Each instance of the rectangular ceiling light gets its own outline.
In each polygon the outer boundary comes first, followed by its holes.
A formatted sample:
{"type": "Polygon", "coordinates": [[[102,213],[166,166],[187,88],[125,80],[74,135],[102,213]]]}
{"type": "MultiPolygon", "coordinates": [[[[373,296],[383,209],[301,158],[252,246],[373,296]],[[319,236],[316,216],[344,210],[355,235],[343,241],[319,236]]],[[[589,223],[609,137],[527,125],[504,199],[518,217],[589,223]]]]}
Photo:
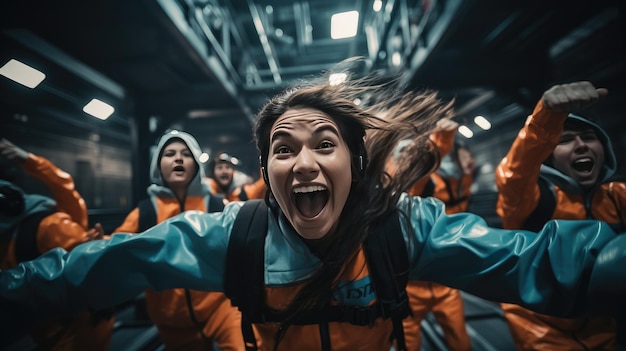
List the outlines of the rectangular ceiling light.
{"type": "Polygon", "coordinates": [[[14,81],[32,89],[39,85],[45,78],[45,74],[40,71],[29,66],[15,59],[11,59],[4,65],[0,69],[0,74],[14,81]]]}
{"type": "Polygon", "coordinates": [[[115,110],[112,106],[108,104],[97,99],[93,99],[83,107],[83,111],[93,116],[102,120],[106,120],[112,115],[115,110]]]}
{"type": "Polygon", "coordinates": [[[348,38],[356,36],[358,27],[359,11],[349,11],[347,12],[337,13],[332,15],[331,20],[331,39],[337,39],[348,38]]]}

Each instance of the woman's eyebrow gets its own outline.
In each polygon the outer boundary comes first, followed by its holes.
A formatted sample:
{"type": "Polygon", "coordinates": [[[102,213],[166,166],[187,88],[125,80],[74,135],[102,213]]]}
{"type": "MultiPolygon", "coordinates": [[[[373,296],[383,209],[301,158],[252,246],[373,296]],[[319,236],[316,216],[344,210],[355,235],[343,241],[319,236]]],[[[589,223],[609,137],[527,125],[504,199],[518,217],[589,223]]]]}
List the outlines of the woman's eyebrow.
{"type": "MultiPolygon", "coordinates": [[[[326,131],[328,131],[338,136],[340,135],[338,131],[334,126],[330,125],[323,125],[318,127],[310,134],[313,135],[317,135],[322,133],[326,131]]],[[[284,131],[280,130],[282,131],[277,131],[271,136],[270,143],[272,143],[276,140],[282,138],[290,138],[291,136],[292,135],[288,132],[284,131]]]]}
{"type": "Polygon", "coordinates": [[[270,140],[270,143],[272,143],[276,141],[276,139],[284,138],[288,138],[292,135],[291,134],[285,131],[278,131],[274,133],[273,133],[270,140]]]}
{"type": "Polygon", "coordinates": [[[332,125],[322,125],[314,130],[312,134],[320,134],[326,131],[328,131],[338,136],[339,136],[339,133],[337,129],[332,125]]]}

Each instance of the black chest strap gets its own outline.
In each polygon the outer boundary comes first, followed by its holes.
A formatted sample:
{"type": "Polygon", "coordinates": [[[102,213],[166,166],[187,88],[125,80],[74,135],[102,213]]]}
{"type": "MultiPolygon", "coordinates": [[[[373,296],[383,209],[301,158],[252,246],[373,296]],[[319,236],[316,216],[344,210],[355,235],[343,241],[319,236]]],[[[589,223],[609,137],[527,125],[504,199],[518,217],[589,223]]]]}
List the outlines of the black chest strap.
{"type": "Polygon", "coordinates": [[[231,299],[231,303],[242,311],[241,327],[245,345],[247,351],[257,351],[256,339],[251,324],[262,316],[261,309],[264,304],[264,249],[267,232],[267,208],[263,201],[256,199],[245,202],[238,214],[233,226],[227,252],[224,282],[224,292],[231,299]],[[254,321],[249,318],[253,317],[254,321]]]}
{"type": "MultiPolygon", "coordinates": [[[[345,322],[360,326],[373,325],[377,318],[391,318],[393,322],[393,336],[397,340],[398,350],[406,350],[402,320],[411,313],[405,288],[408,280],[408,259],[406,246],[400,226],[398,214],[393,213],[384,221],[376,226],[364,244],[365,254],[371,277],[377,296],[377,303],[369,306],[330,306],[300,314],[292,321],[294,325],[302,325],[319,324],[322,343],[330,348],[329,339],[324,337],[328,322],[345,322]]],[[[264,256],[265,238],[267,234],[267,208],[263,200],[249,200],[242,207],[233,226],[227,254],[224,285],[226,294],[242,313],[242,330],[247,351],[258,350],[251,323],[281,322],[285,317],[282,313],[271,310],[264,303],[264,256]]]]}
{"type": "Polygon", "coordinates": [[[546,223],[552,218],[556,205],[556,195],[555,195],[552,183],[540,176],[538,179],[538,184],[540,192],[540,197],[536,207],[523,224],[522,229],[530,230],[536,232],[540,231],[546,223]]]}
{"type": "MultiPolygon", "coordinates": [[[[139,232],[142,232],[156,225],[157,221],[157,215],[155,207],[150,198],[146,198],[138,202],[139,214],[139,232]]],[[[192,322],[196,327],[207,348],[211,348],[211,339],[203,332],[203,323],[205,322],[198,319],[194,310],[192,298],[189,289],[184,289],[185,293],[185,298],[188,312],[192,322]]],[[[207,208],[207,212],[221,212],[224,208],[223,197],[214,195],[208,197],[207,208]]]]}

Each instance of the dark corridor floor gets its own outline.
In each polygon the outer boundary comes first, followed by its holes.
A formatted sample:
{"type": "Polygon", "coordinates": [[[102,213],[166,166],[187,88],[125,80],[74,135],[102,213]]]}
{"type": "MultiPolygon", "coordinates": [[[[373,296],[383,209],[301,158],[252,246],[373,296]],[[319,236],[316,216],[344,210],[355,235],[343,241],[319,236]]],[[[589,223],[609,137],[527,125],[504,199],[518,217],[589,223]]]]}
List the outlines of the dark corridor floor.
{"type": "MultiPolygon", "coordinates": [[[[514,345],[501,311],[498,305],[468,294],[463,293],[466,320],[468,332],[472,341],[472,347],[474,351],[514,351],[514,345]]],[[[148,320],[142,310],[137,308],[142,303],[129,303],[120,307],[116,314],[116,326],[110,347],[110,351],[160,351],[165,350],[159,341],[157,330],[148,320]]],[[[422,351],[447,351],[444,341],[442,330],[431,314],[422,323],[423,342],[422,351]]],[[[36,345],[26,336],[7,347],[4,351],[36,351],[36,345]]],[[[137,301],[142,301],[139,297],[137,301]]],[[[216,346],[215,350],[219,351],[216,346]]]]}

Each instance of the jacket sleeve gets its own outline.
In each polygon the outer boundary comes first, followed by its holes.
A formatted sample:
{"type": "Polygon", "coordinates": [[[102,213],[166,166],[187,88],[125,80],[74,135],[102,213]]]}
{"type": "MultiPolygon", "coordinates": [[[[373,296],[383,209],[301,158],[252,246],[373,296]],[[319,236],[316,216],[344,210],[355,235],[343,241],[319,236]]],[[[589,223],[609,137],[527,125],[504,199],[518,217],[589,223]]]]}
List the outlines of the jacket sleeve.
{"type": "Polygon", "coordinates": [[[450,153],[451,150],[454,143],[454,137],[457,133],[456,129],[449,131],[438,131],[434,133],[430,136],[431,141],[433,141],[437,148],[441,157],[443,157],[450,153]]]}
{"type": "Polygon", "coordinates": [[[504,228],[520,228],[538,204],[540,194],[537,182],[541,165],[546,158],[551,154],[559,139],[567,113],[557,113],[547,109],[540,100],[534,111],[518,134],[506,156],[502,160],[496,169],[495,177],[498,190],[497,212],[501,219],[504,228]]]}
{"type": "Polygon", "coordinates": [[[49,317],[66,316],[86,308],[98,309],[112,306],[132,298],[147,288],[158,290],[186,287],[195,290],[221,291],[229,234],[236,216],[242,203],[231,203],[223,212],[206,214],[199,211],[188,211],[161,223],[138,235],[122,234],[113,235],[109,240],[96,240],[79,245],[69,253],[61,249],[52,250],[36,259],[21,264],[16,268],[0,272],[0,328],[20,320],[26,324],[33,324],[32,317],[41,320],[49,317]]]}
{"type": "Polygon", "coordinates": [[[29,153],[29,157],[22,164],[23,169],[30,175],[44,183],[50,190],[57,204],[57,210],[69,214],[72,220],[80,225],[86,230],[88,226],[88,216],[85,202],[81,195],[76,191],[74,181],[71,175],[58,168],[48,160],[41,156],[37,156],[29,153]]]}
{"type": "MultiPolygon", "coordinates": [[[[520,230],[507,230],[488,227],[481,217],[468,213],[445,215],[443,205],[438,199],[411,197],[406,196],[404,208],[410,216],[412,228],[404,228],[410,233],[407,238],[411,266],[410,279],[432,281],[471,293],[491,301],[515,303],[540,313],[559,316],[577,316],[587,308],[585,304],[588,291],[588,282],[598,253],[617,236],[605,222],[582,220],[575,221],[557,220],[549,221],[539,233],[520,230]]],[[[622,270],[612,277],[626,282],[626,271],[622,270]]],[[[617,248],[626,251],[626,241],[617,248]]],[[[623,297],[626,288],[621,291],[623,297]]]]}
{"type": "Polygon", "coordinates": [[[40,223],[37,235],[37,246],[38,252],[44,253],[50,250],[58,247],[70,251],[78,245],[91,240],[86,230],[72,219],[66,212],[56,212],[44,218],[40,223]]]}

